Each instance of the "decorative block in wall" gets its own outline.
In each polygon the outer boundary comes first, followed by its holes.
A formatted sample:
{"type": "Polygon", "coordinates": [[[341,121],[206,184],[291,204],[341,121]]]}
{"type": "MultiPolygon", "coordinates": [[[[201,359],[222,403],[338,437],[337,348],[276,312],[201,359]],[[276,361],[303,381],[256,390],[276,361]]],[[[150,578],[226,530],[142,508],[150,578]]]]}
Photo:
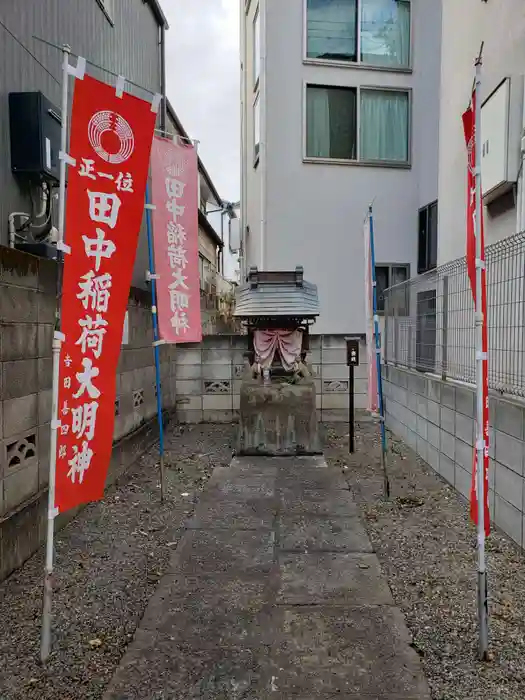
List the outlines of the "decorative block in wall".
{"type": "Polygon", "coordinates": [[[331,380],[323,382],[323,393],[348,393],[349,389],[349,382],[345,380],[331,380]]]}
{"type": "Polygon", "coordinates": [[[227,394],[231,393],[231,381],[204,381],[204,386],[205,394],[227,394]]]}
{"type": "Polygon", "coordinates": [[[138,408],[144,404],[144,390],[142,389],[138,389],[133,391],[133,406],[135,409],[138,408]]]}
{"type": "Polygon", "coordinates": [[[6,442],[6,463],[9,470],[18,468],[22,468],[36,457],[36,432],[31,432],[16,440],[6,442]]]}

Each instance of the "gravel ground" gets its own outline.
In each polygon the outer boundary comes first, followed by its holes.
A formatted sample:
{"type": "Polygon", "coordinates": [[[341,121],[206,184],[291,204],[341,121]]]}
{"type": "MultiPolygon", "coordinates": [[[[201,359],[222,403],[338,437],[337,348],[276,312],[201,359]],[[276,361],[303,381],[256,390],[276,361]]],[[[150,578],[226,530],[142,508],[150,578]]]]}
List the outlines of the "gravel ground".
{"type": "Polygon", "coordinates": [[[349,456],[344,424],[325,426],[326,454],[328,461],[342,468],[359,501],[370,536],[390,585],[396,604],[403,610],[432,691],[432,700],[522,700],[525,696],[525,574],[522,552],[507,538],[496,530],[487,541],[487,556],[490,605],[490,645],[492,660],[483,664],[477,660],[476,543],[475,531],[468,518],[467,504],[403,443],[390,435],[389,472],[392,496],[388,503],[382,497],[382,475],[377,425],[363,422],[357,431],[356,453],[349,456]]]}
{"type": "Polygon", "coordinates": [[[75,520],[56,535],[56,590],[54,600],[54,649],[45,670],[38,664],[43,566],[43,551],[39,552],[0,586],[0,700],[93,700],[101,697],[133,635],[160,577],[165,571],[171,550],[176,546],[185,520],[192,513],[198,493],[215,467],[230,464],[234,440],[234,425],[206,425],[169,429],[166,442],[167,490],[165,503],[160,505],[157,454],[154,449],[133,466],[108,493],[104,501],[88,506],[75,520]]]}

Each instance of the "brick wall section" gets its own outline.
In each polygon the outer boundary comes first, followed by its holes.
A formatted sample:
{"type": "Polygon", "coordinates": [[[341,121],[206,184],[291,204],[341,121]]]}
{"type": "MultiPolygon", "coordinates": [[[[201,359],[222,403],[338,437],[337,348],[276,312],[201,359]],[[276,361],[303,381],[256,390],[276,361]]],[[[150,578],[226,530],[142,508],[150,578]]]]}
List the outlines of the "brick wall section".
{"type": "MultiPolygon", "coordinates": [[[[237,419],[241,383],[244,366],[244,354],[247,349],[247,337],[241,335],[204,337],[202,345],[189,345],[179,346],[175,362],[177,419],[184,423],[213,422],[230,422],[237,419]]],[[[333,335],[321,336],[310,337],[311,352],[309,360],[312,365],[317,393],[317,404],[319,420],[335,422],[348,420],[348,368],[346,364],[346,344],[344,336],[333,335]]],[[[355,409],[366,409],[367,372],[365,346],[361,345],[361,364],[355,371],[355,409]]]]}
{"type": "MultiPolygon", "coordinates": [[[[470,494],[475,426],[475,394],[473,389],[461,384],[441,380],[389,365],[384,370],[384,384],[387,426],[410,446],[438,473],[468,500],[470,494]]],[[[491,519],[520,546],[525,547],[524,489],[525,431],[525,404],[492,394],[490,398],[490,440],[489,503],[491,519]]]]}
{"type": "MultiPolygon", "coordinates": [[[[0,251],[0,461],[0,520],[4,521],[23,504],[45,490],[48,482],[52,371],[52,339],[55,315],[57,266],[54,262],[40,259],[3,247],[0,251]]],[[[123,347],[118,369],[115,429],[115,441],[133,432],[156,414],[155,376],[149,294],[133,289],[129,301],[129,344],[123,347]]],[[[166,346],[160,348],[164,407],[171,408],[174,404],[175,378],[174,347],[166,346]]]]}

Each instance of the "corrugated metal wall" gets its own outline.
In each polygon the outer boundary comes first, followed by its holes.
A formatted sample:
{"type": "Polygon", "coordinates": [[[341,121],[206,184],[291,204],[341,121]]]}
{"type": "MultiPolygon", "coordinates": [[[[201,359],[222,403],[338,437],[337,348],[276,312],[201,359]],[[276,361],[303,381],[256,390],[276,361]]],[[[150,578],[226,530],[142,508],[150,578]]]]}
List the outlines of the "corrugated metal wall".
{"type": "MultiPolygon", "coordinates": [[[[59,45],[69,44],[73,52],[126,77],[154,92],[160,92],[159,29],[157,21],[149,5],[142,0],[113,0],[114,11],[114,27],[108,20],[97,0],[23,0],[0,3],[0,31],[0,244],[7,245],[8,239],[7,218],[11,211],[29,211],[29,200],[11,173],[9,135],[8,95],[10,91],[30,91],[41,90],[56,106],[60,107],[61,52],[34,40],[34,35],[59,45]],[[11,36],[5,27],[17,38],[11,36]]],[[[112,77],[96,69],[89,68],[89,72],[96,77],[109,81],[112,77]]],[[[146,93],[134,90],[135,94],[146,97],[146,93]]]]}

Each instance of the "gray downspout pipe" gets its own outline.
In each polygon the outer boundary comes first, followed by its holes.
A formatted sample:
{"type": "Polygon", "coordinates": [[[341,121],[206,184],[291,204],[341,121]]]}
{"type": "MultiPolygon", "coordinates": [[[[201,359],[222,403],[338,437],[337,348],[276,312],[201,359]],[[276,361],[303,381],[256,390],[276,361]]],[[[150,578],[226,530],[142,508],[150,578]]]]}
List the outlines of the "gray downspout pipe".
{"type": "Polygon", "coordinates": [[[167,120],[167,108],[166,85],[166,68],[165,45],[165,27],[163,24],[160,29],[160,67],[161,87],[162,103],[160,113],[160,129],[166,134],[167,120]]]}

